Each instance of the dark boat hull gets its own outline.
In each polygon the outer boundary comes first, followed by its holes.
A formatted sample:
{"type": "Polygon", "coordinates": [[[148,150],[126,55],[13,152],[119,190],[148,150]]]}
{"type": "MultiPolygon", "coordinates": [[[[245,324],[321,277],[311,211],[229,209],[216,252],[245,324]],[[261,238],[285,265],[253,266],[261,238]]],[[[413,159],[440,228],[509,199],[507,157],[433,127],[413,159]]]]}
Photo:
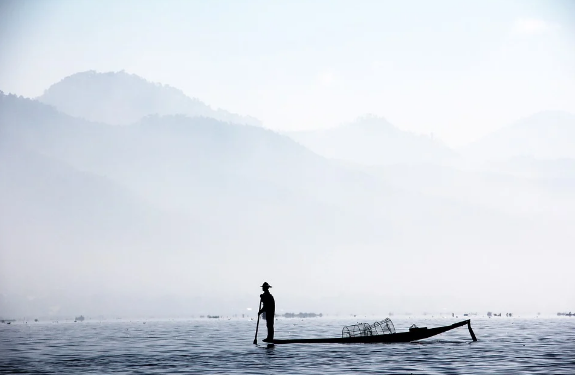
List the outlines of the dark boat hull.
{"type": "Polygon", "coordinates": [[[396,343],[416,341],[428,338],[445,332],[468,324],[469,331],[474,342],[476,339],[470,325],[470,320],[466,320],[447,326],[425,329],[417,329],[407,332],[379,335],[355,337],[335,338],[300,339],[288,339],[284,340],[278,339],[273,341],[274,344],[309,343],[392,343],[396,343]]]}

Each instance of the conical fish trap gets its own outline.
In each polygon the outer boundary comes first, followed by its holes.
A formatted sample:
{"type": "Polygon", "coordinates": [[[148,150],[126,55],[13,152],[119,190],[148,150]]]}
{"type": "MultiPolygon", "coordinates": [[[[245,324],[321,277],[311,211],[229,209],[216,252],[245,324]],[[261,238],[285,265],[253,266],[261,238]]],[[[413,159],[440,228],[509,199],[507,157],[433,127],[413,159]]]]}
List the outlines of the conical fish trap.
{"type": "Polygon", "coordinates": [[[394,326],[392,322],[389,318],[387,318],[381,321],[377,322],[375,322],[372,326],[372,330],[374,335],[392,334],[396,332],[394,326]]]}
{"type": "Polygon", "coordinates": [[[373,335],[372,331],[372,327],[367,323],[359,323],[357,324],[343,327],[342,332],[342,336],[343,338],[348,337],[358,337],[371,336],[373,335]]]}
{"type": "Polygon", "coordinates": [[[368,323],[359,323],[354,325],[344,326],[342,330],[342,338],[351,337],[361,337],[377,335],[392,334],[396,333],[394,326],[392,322],[389,318],[383,319],[385,320],[375,322],[371,325],[368,323]]]}

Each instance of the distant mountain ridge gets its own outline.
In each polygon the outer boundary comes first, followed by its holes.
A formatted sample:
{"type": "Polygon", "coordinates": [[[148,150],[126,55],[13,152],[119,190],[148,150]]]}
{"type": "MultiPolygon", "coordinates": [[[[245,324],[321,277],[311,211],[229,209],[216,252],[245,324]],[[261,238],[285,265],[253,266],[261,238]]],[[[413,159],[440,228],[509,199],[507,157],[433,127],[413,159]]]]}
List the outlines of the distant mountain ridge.
{"type": "Polygon", "coordinates": [[[372,115],[366,115],[353,122],[338,127],[322,130],[291,132],[286,133],[291,138],[321,155],[328,158],[339,159],[367,165],[378,165],[404,163],[441,162],[453,157],[457,154],[439,141],[429,136],[416,134],[398,129],[384,118],[372,115]]]}
{"type": "Polygon", "coordinates": [[[510,125],[492,133],[460,150],[464,155],[473,158],[487,160],[504,160],[514,158],[522,158],[526,157],[546,159],[552,159],[575,158],[575,114],[562,111],[543,111],[521,119],[510,125]]]}
{"type": "Polygon", "coordinates": [[[130,74],[123,71],[115,72],[101,73],[94,71],[87,71],[74,74],[63,79],[46,90],[37,100],[50,105],[69,115],[97,122],[118,125],[126,125],[134,123],[148,115],[174,115],[181,114],[193,117],[208,117],[227,122],[257,126],[261,126],[261,122],[255,118],[248,116],[243,116],[220,109],[215,110],[198,99],[188,97],[180,90],[170,86],[150,82],[134,74],[130,74]]]}
{"type": "MultiPolygon", "coordinates": [[[[335,196],[340,198],[354,192],[346,186],[368,185],[375,180],[364,174],[337,167],[288,138],[270,130],[257,127],[232,124],[205,117],[169,116],[148,116],[130,126],[118,126],[87,121],[60,112],[51,106],[30,99],[1,94],[0,99],[0,147],[11,144],[67,164],[75,170],[102,176],[157,207],[173,211],[177,210],[208,222],[217,217],[251,216],[256,218],[273,209],[284,213],[273,216],[286,225],[303,225],[302,209],[306,207],[308,220],[314,211],[321,217],[335,218],[333,225],[349,225],[353,212],[338,217],[332,213],[341,209],[332,202],[324,202],[335,196]]],[[[218,226],[225,226],[224,220],[218,219],[218,226]]],[[[321,220],[329,227],[328,220],[321,220]]],[[[249,226],[248,220],[242,223],[249,226]]]]}

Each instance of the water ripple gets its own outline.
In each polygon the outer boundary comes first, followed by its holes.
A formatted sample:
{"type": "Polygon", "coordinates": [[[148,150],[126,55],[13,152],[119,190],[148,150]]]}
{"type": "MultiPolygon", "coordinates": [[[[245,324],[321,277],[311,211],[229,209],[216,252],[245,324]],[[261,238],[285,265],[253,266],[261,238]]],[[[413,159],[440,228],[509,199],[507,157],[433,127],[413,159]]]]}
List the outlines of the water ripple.
{"type": "MultiPolygon", "coordinates": [[[[388,374],[575,374],[575,319],[522,319],[514,318],[485,319],[473,319],[472,325],[479,341],[473,343],[465,326],[421,342],[401,344],[346,344],[280,345],[269,348],[260,341],[260,345],[252,345],[255,322],[244,320],[208,320],[125,322],[44,323],[0,325],[0,373],[57,374],[244,374],[353,374],[357,373],[388,374]]],[[[353,323],[342,319],[279,319],[276,324],[277,338],[326,337],[338,336],[343,325],[353,323]]],[[[452,319],[398,319],[395,323],[398,331],[407,329],[411,323],[430,327],[452,324],[452,319]]]]}

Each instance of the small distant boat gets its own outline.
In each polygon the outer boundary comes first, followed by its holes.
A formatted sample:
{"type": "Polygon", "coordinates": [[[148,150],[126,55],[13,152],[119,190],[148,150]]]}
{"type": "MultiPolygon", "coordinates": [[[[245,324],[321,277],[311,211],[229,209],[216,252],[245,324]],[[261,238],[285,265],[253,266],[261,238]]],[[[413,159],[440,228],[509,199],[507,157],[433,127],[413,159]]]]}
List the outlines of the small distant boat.
{"type": "Polygon", "coordinates": [[[82,315],[78,317],[75,317],[75,321],[83,321],[86,319],[82,316],[84,315],[82,315]]]}
{"type": "Polygon", "coordinates": [[[448,326],[432,328],[412,326],[408,332],[402,332],[396,333],[393,324],[388,318],[383,321],[374,323],[373,325],[366,323],[360,323],[356,325],[344,327],[342,331],[342,337],[326,338],[296,339],[274,339],[273,344],[293,344],[300,343],[300,344],[313,343],[396,343],[416,341],[428,338],[445,332],[453,329],[467,325],[473,341],[477,341],[470,324],[470,320],[461,321],[448,326]]]}

